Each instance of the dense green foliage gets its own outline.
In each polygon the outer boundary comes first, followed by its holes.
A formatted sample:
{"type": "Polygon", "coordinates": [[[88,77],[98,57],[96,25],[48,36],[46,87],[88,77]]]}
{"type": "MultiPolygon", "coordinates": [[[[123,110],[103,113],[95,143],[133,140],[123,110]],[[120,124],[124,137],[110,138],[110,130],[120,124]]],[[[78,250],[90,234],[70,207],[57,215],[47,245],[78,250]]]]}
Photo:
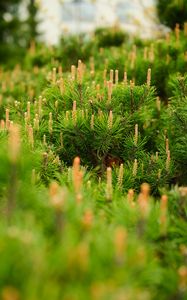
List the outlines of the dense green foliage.
{"type": "Polygon", "coordinates": [[[31,41],[35,40],[38,36],[38,30],[37,25],[38,27],[37,12],[37,7],[34,0],[29,0],[27,5],[28,17],[24,20],[21,18],[20,9],[24,2],[23,0],[1,0],[0,5],[0,62],[9,65],[15,65],[17,60],[22,60],[31,42],[31,41]]]}
{"type": "Polygon", "coordinates": [[[8,1],[1,1],[0,6],[0,42],[2,43],[6,43],[9,38],[15,39],[12,41],[15,42],[16,38],[17,37],[16,32],[20,26],[20,22],[18,19],[17,15],[18,7],[20,3],[20,0],[13,0],[15,1],[10,0],[8,1]],[[11,18],[10,20],[8,19],[7,21],[7,16],[6,14],[10,14],[11,15],[7,15],[11,18]]]}
{"type": "Polygon", "coordinates": [[[32,46],[23,59],[22,65],[16,64],[13,69],[8,69],[6,65],[1,65],[0,80],[0,223],[0,299],[5,300],[36,300],[40,299],[91,300],[135,300],[162,300],[187,299],[187,187],[187,135],[186,108],[187,92],[186,56],[187,46],[185,34],[171,33],[170,39],[136,44],[128,42],[110,47],[108,43],[100,45],[101,36],[97,33],[94,39],[64,37],[59,47],[48,48],[37,44],[32,46]]]}
{"type": "Polygon", "coordinates": [[[27,25],[28,27],[27,38],[30,44],[30,41],[36,40],[39,34],[38,31],[38,26],[39,20],[38,22],[37,15],[38,11],[37,6],[35,2],[37,2],[34,0],[29,0],[28,7],[28,14],[27,25]]]}
{"type": "Polygon", "coordinates": [[[174,29],[177,23],[183,26],[186,21],[187,23],[187,1],[185,0],[169,0],[171,1],[165,0],[157,0],[157,5],[158,15],[161,22],[162,23],[165,25],[169,26],[170,28],[174,29]]]}
{"type": "Polygon", "coordinates": [[[114,28],[99,28],[95,30],[95,35],[97,38],[97,42],[99,47],[106,47],[117,46],[121,46],[127,39],[127,34],[123,33],[125,32],[119,29],[121,28],[116,27],[112,27],[114,28]]]}
{"type": "Polygon", "coordinates": [[[2,0],[0,4],[0,61],[5,61],[6,57],[9,60],[14,51],[14,55],[18,53],[18,49],[20,36],[21,21],[19,20],[18,13],[18,9],[20,2],[20,0],[6,0],[4,1],[2,0]],[[10,44],[15,46],[14,47],[14,48],[9,46],[10,44]]]}

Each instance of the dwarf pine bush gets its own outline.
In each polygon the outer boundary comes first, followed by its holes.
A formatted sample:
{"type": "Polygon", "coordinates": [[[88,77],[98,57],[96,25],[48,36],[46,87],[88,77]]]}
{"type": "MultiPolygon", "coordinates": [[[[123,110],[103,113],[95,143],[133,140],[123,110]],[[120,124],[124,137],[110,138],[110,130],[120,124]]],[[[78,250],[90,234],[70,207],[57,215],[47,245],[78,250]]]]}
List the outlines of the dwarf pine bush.
{"type": "Polygon", "coordinates": [[[80,300],[95,299],[105,300],[128,299],[187,299],[187,270],[186,265],[187,249],[186,220],[187,216],[186,131],[186,101],[187,93],[186,62],[186,42],[183,31],[176,31],[160,41],[122,42],[123,35],[109,32],[97,33],[95,39],[89,41],[69,39],[63,41],[59,47],[50,49],[43,45],[34,45],[27,53],[22,65],[16,65],[12,71],[2,65],[0,75],[0,234],[0,298],[4,300],[32,299],[76,299],[80,300]]]}

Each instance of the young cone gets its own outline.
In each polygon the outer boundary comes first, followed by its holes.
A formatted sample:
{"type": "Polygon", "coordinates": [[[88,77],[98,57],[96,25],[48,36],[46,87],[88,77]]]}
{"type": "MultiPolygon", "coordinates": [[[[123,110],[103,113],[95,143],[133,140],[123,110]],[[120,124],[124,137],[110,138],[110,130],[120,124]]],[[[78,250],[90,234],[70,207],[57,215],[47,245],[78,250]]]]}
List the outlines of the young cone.
{"type": "Polygon", "coordinates": [[[71,80],[74,81],[75,81],[76,75],[76,69],[75,65],[72,65],[71,68],[71,80]]]}
{"type": "Polygon", "coordinates": [[[57,182],[54,181],[53,183],[52,181],[49,187],[49,192],[50,202],[53,207],[57,210],[61,210],[63,206],[65,200],[64,195],[65,197],[65,194],[62,188],[61,189],[57,182]]]}
{"type": "Polygon", "coordinates": [[[138,166],[138,162],[136,158],[134,161],[133,168],[133,173],[132,171],[133,177],[136,177],[137,173],[138,166]]]}
{"type": "Polygon", "coordinates": [[[138,124],[135,125],[135,129],[134,142],[135,146],[137,146],[138,142],[138,124]]]}
{"type": "Polygon", "coordinates": [[[130,206],[134,206],[135,205],[134,200],[134,190],[133,189],[129,189],[127,196],[128,202],[130,205],[130,206]]]}
{"type": "Polygon", "coordinates": [[[141,213],[143,217],[146,217],[148,215],[149,211],[149,204],[150,192],[150,188],[149,184],[145,183],[144,182],[141,186],[141,191],[139,195],[138,196],[138,203],[140,210],[141,213]]]}
{"type": "Polygon", "coordinates": [[[180,37],[180,25],[178,24],[176,24],[175,29],[175,33],[176,41],[178,44],[180,37]]]}
{"type": "Polygon", "coordinates": [[[21,143],[20,136],[20,129],[18,125],[12,125],[11,127],[10,125],[9,132],[8,145],[8,149],[10,161],[14,164],[15,164],[19,156],[20,152],[21,143]]]}
{"type": "Polygon", "coordinates": [[[159,97],[157,97],[156,100],[156,106],[159,113],[161,109],[161,102],[159,97]]]}
{"type": "Polygon", "coordinates": [[[166,154],[168,154],[169,148],[169,140],[170,139],[166,138],[166,154]]]}
{"type": "Polygon", "coordinates": [[[111,131],[113,124],[113,115],[112,111],[110,111],[108,119],[108,127],[111,131]]]}
{"type": "Polygon", "coordinates": [[[166,195],[162,195],[160,205],[160,230],[162,234],[165,234],[167,229],[167,211],[168,201],[168,197],[166,195]]]}
{"type": "Polygon", "coordinates": [[[59,77],[62,77],[63,71],[62,66],[60,64],[58,67],[58,71],[59,77]]]}
{"type": "Polygon", "coordinates": [[[186,291],[187,289],[187,266],[183,265],[178,269],[179,279],[179,287],[181,291],[186,291]]]}
{"type": "Polygon", "coordinates": [[[77,114],[76,105],[76,101],[73,101],[72,117],[72,118],[74,125],[76,125],[77,119],[77,114]]]}
{"type": "Polygon", "coordinates": [[[89,210],[86,210],[83,216],[82,223],[85,229],[90,229],[93,223],[93,216],[94,218],[92,210],[88,209],[89,210]]]}
{"type": "Polygon", "coordinates": [[[62,77],[61,77],[59,81],[59,86],[61,95],[65,94],[64,93],[64,81],[62,77]]]}
{"type": "Polygon", "coordinates": [[[124,77],[123,82],[124,80],[124,84],[126,87],[128,82],[127,79],[127,73],[128,72],[124,71],[124,77]]]}
{"type": "Polygon", "coordinates": [[[77,79],[79,84],[82,84],[83,76],[83,64],[81,60],[78,61],[77,75],[77,79]]]}
{"type": "Polygon", "coordinates": [[[81,170],[80,169],[80,158],[78,157],[76,157],[73,162],[72,175],[72,180],[74,188],[76,194],[76,198],[79,202],[81,199],[81,192],[82,184],[83,174],[81,170]]]}
{"type": "Polygon", "coordinates": [[[38,114],[35,114],[34,123],[33,125],[35,126],[33,126],[36,131],[39,131],[39,118],[38,114]]]}
{"type": "Polygon", "coordinates": [[[119,71],[117,70],[115,70],[115,83],[117,86],[119,79],[119,71]]]}
{"type": "Polygon", "coordinates": [[[150,87],[151,83],[151,69],[149,68],[147,72],[147,86],[150,87]]]}
{"type": "Polygon", "coordinates": [[[106,191],[106,198],[108,201],[112,200],[113,189],[112,184],[112,171],[111,167],[108,167],[107,170],[107,176],[106,191]]]}
{"type": "Polygon", "coordinates": [[[124,172],[124,168],[123,164],[121,164],[119,169],[118,178],[118,188],[121,189],[123,184],[123,178],[124,172]]]}
{"type": "Polygon", "coordinates": [[[114,70],[111,69],[110,72],[110,81],[112,84],[113,86],[114,78],[114,70]]]}
{"type": "Polygon", "coordinates": [[[127,232],[125,228],[121,227],[117,227],[114,234],[114,240],[115,254],[117,258],[118,259],[122,259],[124,256],[126,248],[127,240],[127,232]]]}
{"type": "Polygon", "coordinates": [[[33,129],[31,125],[28,127],[28,134],[29,142],[33,150],[34,146],[34,138],[33,129]]]}
{"type": "Polygon", "coordinates": [[[166,166],[166,171],[169,172],[170,166],[170,160],[171,162],[170,154],[170,150],[168,150],[167,153],[166,166]]]}
{"type": "Polygon", "coordinates": [[[52,84],[56,84],[56,68],[53,68],[52,73],[52,84]]]}
{"type": "Polygon", "coordinates": [[[0,128],[1,130],[5,130],[5,122],[6,121],[2,120],[0,122],[0,128]]]}
{"type": "Polygon", "coordinates": [[[49,115],[49,119],[48,126],[50,135],[52,135],[53,129],[53,123],[52,112],[50,112],[49,115]]]}

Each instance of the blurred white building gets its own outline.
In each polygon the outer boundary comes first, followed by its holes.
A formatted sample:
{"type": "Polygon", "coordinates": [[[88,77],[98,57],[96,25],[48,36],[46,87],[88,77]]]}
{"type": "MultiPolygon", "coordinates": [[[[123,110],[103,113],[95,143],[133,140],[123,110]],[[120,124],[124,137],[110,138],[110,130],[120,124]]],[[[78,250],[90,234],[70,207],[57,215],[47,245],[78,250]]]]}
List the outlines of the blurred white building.
{"type": "Polygon", "coordinates": [[[42,0],[38,1],[40,8],[40,17],[43,21],[40,26],[40,29],[44,34],[45,39],[48,43],[53,44],[58,42],[60,36],[64,33],[76,33],[93,31],[97,26],[107,26],[115,24],[120,24],[127,31],[134,34],[138,34],[143,37],[151,37],[158,32],[158,22],[156,14],[155,0],[42,0]]]}

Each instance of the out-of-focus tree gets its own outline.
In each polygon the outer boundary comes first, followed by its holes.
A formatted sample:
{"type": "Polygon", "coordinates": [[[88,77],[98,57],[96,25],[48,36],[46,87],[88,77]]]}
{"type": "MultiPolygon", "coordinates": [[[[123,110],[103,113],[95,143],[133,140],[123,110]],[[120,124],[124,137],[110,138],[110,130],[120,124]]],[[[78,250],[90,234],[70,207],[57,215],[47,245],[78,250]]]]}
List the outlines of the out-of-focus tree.
{"type": "Polygon", "coordinates": [[[30,44],[31,41],[36,39],[38,35],[37,27],[38,25],[37,14],[38,10],[37,5],[34,0],[29,0],[25,1],[21,0],[0,0],[0,62],[10,62],[18,60],[22,58],[25,51],[30,44]],[[24,7],[26,9],[21,9],[24,7]]]}
{"type": "Polygon", "coordinates": [[[34,40],[38,37],[38,21],[37,16],[38,10],[37,5],[35,0],[29,0],[28,7],[27,6],[28,12],[28,17],[27,22],[28,28],[27,37],[29,41],[34,40]]]}
{"type": "Polygon", "coordinates": [[[21,22],[19,18],[19,7],[21,0],[1,0],[0,3],[0,44],[15,43],[19,42],[18,41],[18,37],[20,33],[20,30],[21,22]]]}
{"type": "Polygon", "coordinates": [[[19,58],[19,54],[21,58],[22,53],[23,55],[21,46],[22,42],[22,21],[20,20],[19,13],[19,6],[21,2],[21,0],[0,0],[0,63],[6,63],[19,58]]]}
{"type": "Polygon", "coordinates": [[[187,0],[169,0],[171,1],[165,0],[157,0],[157,5],[158,15],[160,20],[163,24],[168,26],[173,29],[174,27],[175,29],[176,23],[177,23],[181,25],[182,28],[184,24],[187,20],[187,0]]]}

